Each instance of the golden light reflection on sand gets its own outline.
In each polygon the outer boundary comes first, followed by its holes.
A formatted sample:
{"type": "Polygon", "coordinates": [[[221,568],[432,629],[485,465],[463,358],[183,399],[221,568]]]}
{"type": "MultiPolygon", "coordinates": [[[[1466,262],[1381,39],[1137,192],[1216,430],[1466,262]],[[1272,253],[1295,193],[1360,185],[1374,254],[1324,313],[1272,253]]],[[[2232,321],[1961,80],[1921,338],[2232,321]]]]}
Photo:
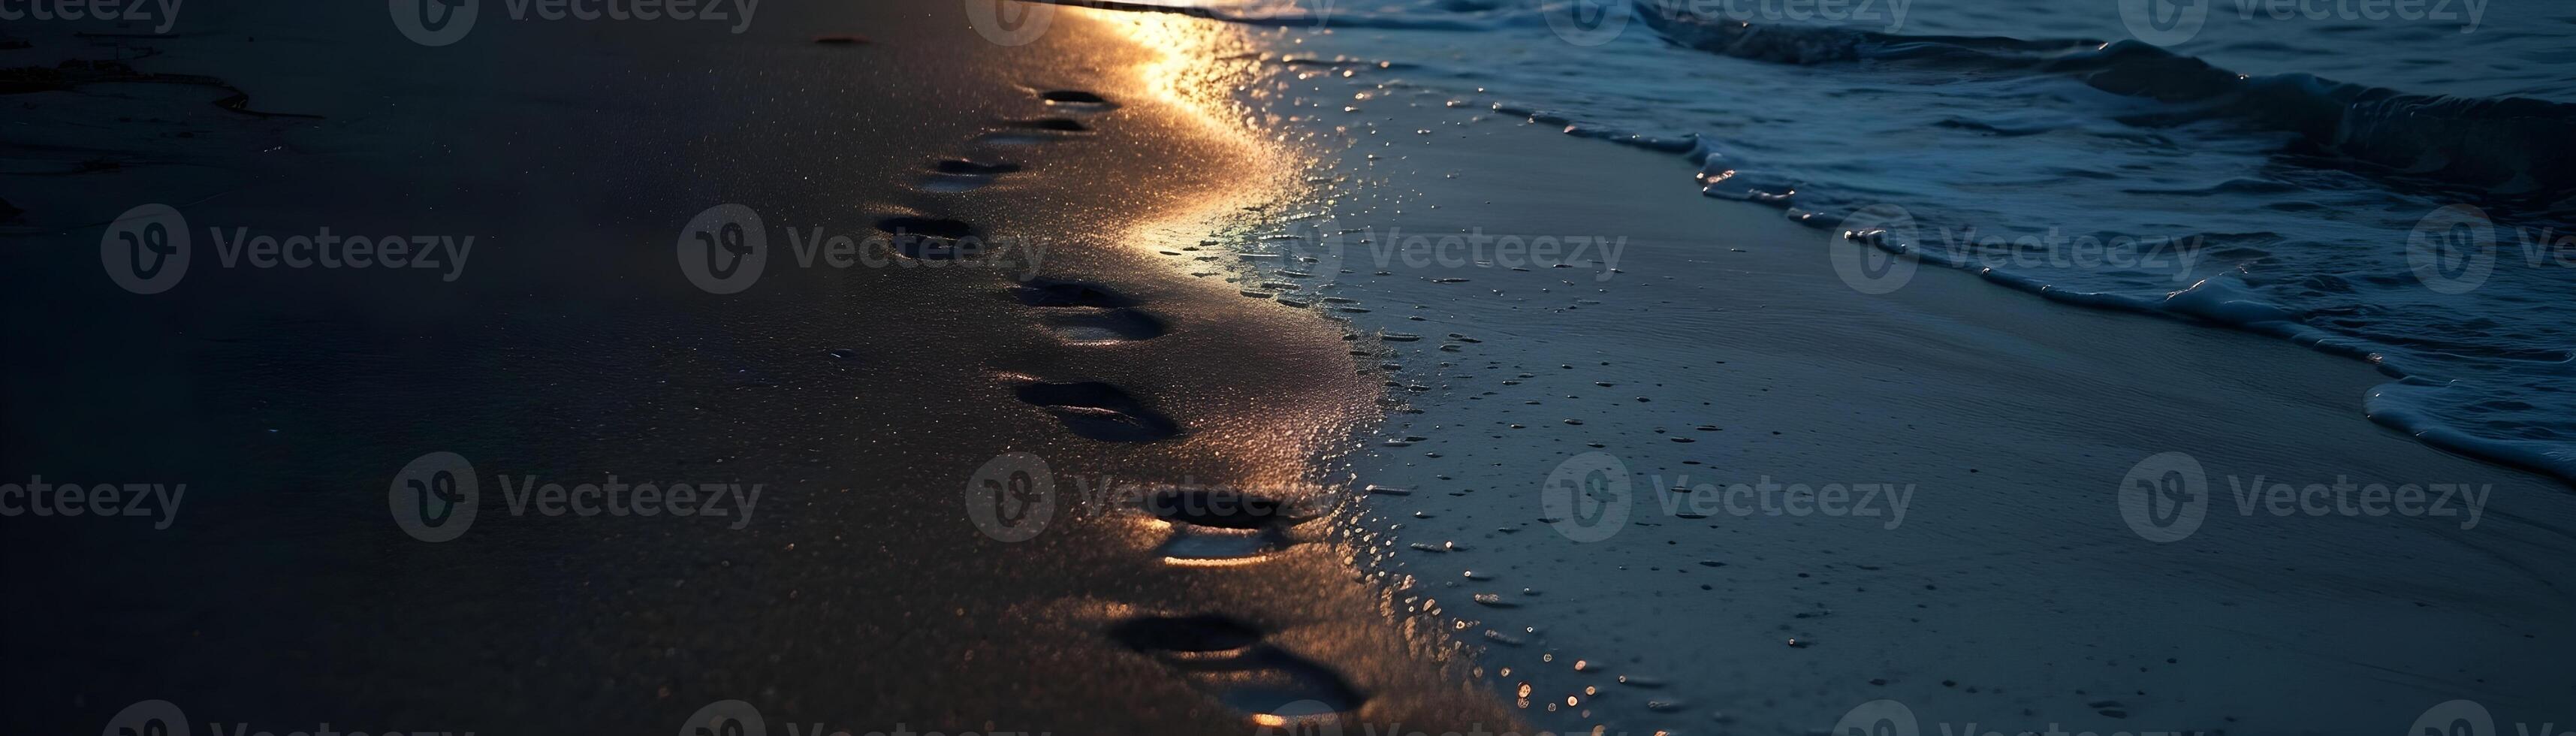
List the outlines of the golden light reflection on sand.
{"type": "MultiPolygon", "coordinates": [[[[1256,103],[1277,91],[1264,83],[1262,45],[1243,27],[1186,15],[1067,8],[1060,21],[1094,24],[1130,43],[1085,49],[1088,58],[1068,61],[1095,63],[1129,83],[1118,116],[1150,119],[1150,126],[1169,133],[1144,147],[1152,154],[1136,163],[1192,185],[1159,190],[1161,200],[1146,210],[1118,213],[1119,227],[1107,244],[1139,254],[1184,280],[1237,299],[1225,276],[1207,272],[1237,265],[1164,255],[1187,248],[1212,256],[1225,251],[1199,247],[1217,231],[1240,234],[1276,229],[1275,217],[1292,209],[1308,191],[1305,176],[1321,159],[1279,139],[1256,103]]],[[[1255,431],[1203,433],[1194,440],[1198,453],[1232,460],[1222,464],[1234,470],[1221,482],[1283,489],[1309,479],[1315,454],[1346,436],[1353,423],[1371,418],[1366,385],[1331,382],[1245,404],[1256,413],[1202,420],[1202,426],[1226,425],[1255,431]]],[[[1247,304],[1257,322],[1280,322],[1272,329],[1310,331],[1326,341],[1336,329],[1312,316],[1247,304]]]]}
{"type": "Polygon", "coordinates": [[[1299,194],[1298,175],[1317,163],[1313,155],[1270,140],[1262,129],[1265,122],[1251,104],[1277,93],[1257,83],[1263,52],[1243,27],[1186,15],[1150,13],[1119,13],[1094,16],[1101,22],[1111,25],[1152,55],[1129,67],[1138,87],[1152,92],[1158,107],[1172,113],[1173,122],[1191,127],[1226,145],[1221,171],[1231,185],[1210,194],[1175,216],[1145,223],[1144,229],[1175,229],[1181,232],[1202,229],[1207,223],[1242,214],[1245,208],[1279,203],[1299,194]]]}

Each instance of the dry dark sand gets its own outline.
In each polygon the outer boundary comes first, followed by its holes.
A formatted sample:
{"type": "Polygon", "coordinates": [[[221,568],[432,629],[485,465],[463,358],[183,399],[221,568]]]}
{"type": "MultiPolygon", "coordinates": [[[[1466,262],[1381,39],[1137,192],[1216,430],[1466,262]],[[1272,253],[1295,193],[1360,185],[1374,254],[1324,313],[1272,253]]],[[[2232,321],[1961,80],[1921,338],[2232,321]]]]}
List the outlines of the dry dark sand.
{"type": "Polygon", "coordinates": [[[213,75],[252,93],[251,107],[321,118],[259,117],[215,109],[212,90],[157,83],[92,85],[6,97],[52,139],[8,138],[13,163],[118,159],[121,169],[48,178],[13,170],[7,199],[27,211],[0,254],[0,319],[23,362],[6,373],[2,471],[22,481],[188,483],[184,509],[165,532],[123,519],[9,519],[5,523],[7,732],[87,733],[136,700],[170,699],[195,722],[249,723],[254,730],[428,730],[515,733],[668,733],[713,700],[748,700],[770,721],[845,730],[1251,733],[1254,716],[1293,697],[1351,706],[1362,719],[1434,731],[1512,724],[1432,622],[1400,615],[1320,524],[1268,520],[1283,543],[1238,564],[1173,564],[1160,551],[1171,525],[1110,504],[1066,503],[1035,540],[1005,544],[971,524],[964,492],[980,466],[1009,451],[1039,454],[1063,481],[1214,482],[1326,506],[1345,490],[1315,485],[1311,463],[1375,417],[1373,379],[1358,376],[1334,325],[1247,301],[1154,253],[1291,194],[1300,163],[1219,108],[1225,76],[1226,31],[1063,12],[1035,44],[999,47],[973,33],[955,2],[768,4],[746,34],[686,24],[486,22],[455,48],[409,45],[373,3],[234,4],[194,9],[182,34],[108,47],[44,36],[10,65],[155,52],[135,69],[213,75]],[[775,255],[753,289],[724,297],[693,288],[672,257],[683,224],[719,202],[755,208],[780,256],[790,227],[863,237],[890,217],[1048,243],[1034,271],[1129,306],[1033,305],[1012,290],[1023,268],[789,268],[775,255]],[[208,227],[286,234],[334,232],[478,236],[462,271],[217,268],[208,227]],[[494,478],[532,474],[549,481],[761,484],[750,519],[510,516],[494,478]],[[169,293],[131,295],[100,276],[99,238],[120,211],[152,201],[181,207],[197,235],[195,268],[169,293]],[[388,518],[388,487],[407,462],[436,450],[470,459],[483,482],[479,520],[454,542],[417,542],[388,518]],[[932,176],[957,158],[1019,168],[976,181],[932,176]],[[817,44],[827,34],[862,34],[869,43],[817,44]]]}

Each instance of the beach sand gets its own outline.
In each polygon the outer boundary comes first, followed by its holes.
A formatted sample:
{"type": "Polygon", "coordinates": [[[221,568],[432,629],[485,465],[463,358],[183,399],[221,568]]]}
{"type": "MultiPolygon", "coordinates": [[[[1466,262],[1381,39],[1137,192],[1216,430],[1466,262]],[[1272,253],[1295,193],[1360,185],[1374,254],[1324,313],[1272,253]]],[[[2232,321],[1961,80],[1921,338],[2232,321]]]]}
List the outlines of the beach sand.
{"type": "Polygon", "coordinates": [[[1858,293],[1831,266],[1858,248],[1757,206],[1699,198],[1687,163],[1395,88],[1354,101],[1330,63],[1280,64],[1264,33],[1179,15],[1050,8],[1047,31],[1016,47],[980,36],[955,2],[768,5],[748,28],[485,21],[460,47],[410,45],[373,4],[206,8],[172,38],[104,41],[32,36],[10,65],[133,54],[137,70],[219,76],[276,118],[220,110],[208,86],[117,83],[9,96],[61,137],[11,143],[20,168],[118,158],[115,171],[17,176],[5,198],[25,211],[0,253],[1,325],[29,361],[5,373],[0,478],[189,484],[169,529],[130,519],[1,519],[10,732],[86,732],[138,700],[169,699],[195,720],[299,731],[668,732],[723,699],[826,732],[1252,733],[1288,714],[1336,710],[1341,733],[1512,731],[1811,733],[1872,698],[1901,698],[1926,720],[1996,727],[2347,733],[2390,728],[2449,696],[2533,711],[2564,701],[2570,500],[2548,481],[2444,455],[2359,417],[2368,367],[2254,335],[2052,303],[1930,267],[1890,294],[1858,293]],[[333,231],[478,237],[453,281],[438,271],[219,267],[208,228],[280,233],[333,231]],[[2494,484],[2484,520],[2239,516],[2227,484],[2252,479],[2494,484]],[[761,487],[754,510],[721,518],[513,514],[502,484],[609,478],[761,487]],[[1661,486],[1760,480],[1910,487],[1905,517],[1672,516],[1661,486]],[[200,240],[186,281],[163,294],[130,294],[100,275],[99,239],[124,210],[155,201],[182,209],[200,240]],[[2140,538],[2117,505],[2125,474],[2160,452],[2190,453],[2214,484],[2204,527],[2170,544],[2140,538]],[[797,239],[898,228],[1044,244],[1037,258],[905,259],[845,268],[791,265],[797,239]],[[1611,238],[1622,245],[1555,269],[1374,260],[1396,232],[1611,238]],[[480,516],[460,538],[428,544],[397,523],[406,465],[437,451],[470,460],[482,482],[480,516]],[[1552,471],[1593,449],[1615,455],[1632,476],[1628,523],[1580,544],[1545,520],[1552,471]],[[720,203],[758,212],[771,260],[741,293],[710,294],[674,256],[720,203]],[[1118,499],[1166,485],[1275,501],[1283,511],[1147,514],[1118,499]],[[1052,496],[1043,527],[1005,524],[1015,455],[1052,496]]]}
{"type": "Polygon", "coordinates": [[[293,729],[666,733],[716,700],[743,699],[769,720],[867,732],[1248,733],[1283,706],[1446,730],[1511,725],[1442,632],[1396,617],[1318,522],[1286,513],[1165,521],[1108,498],[1066,497],[1033,540],[976,524],[977,472],[1009,452],[1033,453],[1065,490],[1189,483],[1243,491],[1319,514],[1335,501],[1308,466],[1374,415],[1374,396],[1332,324],[1244,302],[1230,287],[1161,266],[1151,247],[1285,196],[1294,155],[1169,85],[1175,56],[1228,43],[1066,11],[1032,44],[1003,47],[978,36],[954,3],[771,5],[743,35],[687,24],[484,22],[461,47],[404,43],[377,4],[207,8],[179,35],[104,48],[57,38],[18,54],[138,55],[137,70],[215,75],[253,94],[252,108],[321,116],[267,119],[217,110],[202,89],[162,84],[85,86],[10,100],[72,118],[112,116],[77,153],[22,145],[14,157],[120,156],[123,170],[79,177],[80,189],[8,195],[29,213],[3,268],[13,345],[61,359],[8,374],[7,470],[60,483],[124,478],[189,486],[174,525],[11,521],[6,574],[18,604],[7,609],[11,732],[85,732],[138,700],[168,699],[197,721],[293,729]],[[220,268],[208,229],[272,232],[478,235],[461,272],[220,268]],[[760,484],[756,506],[724,519],[511,513],[505,487],[538,482],[760,484]],[[99,276],[99,238],[120,211],[151,201],[178,206],[196,234],[194,270],[166,294],[132,295],[99,276]],[[1036,245],[1019,256],[837,268],[791,265],[788,234],[962,229],[1036,245]],[[692,216],[724,202],[756,209],[774,252],[755,285],[734,295],[699,290],[673,258],[692,216]],[[469,531],[436,545],[411,538],[387,511],[407,462],[448,451],[474,464],[482,501],[469,531]],[[1173,535],[1239,540],[1249,525],[1262,542],[1197,561],[1166,558],[1173,535]],[[935,175],[950,159],[1019,168],[984,178],[935,175]],[[828,34],[863,34],[868,43],[816,44],[828,34]]]}

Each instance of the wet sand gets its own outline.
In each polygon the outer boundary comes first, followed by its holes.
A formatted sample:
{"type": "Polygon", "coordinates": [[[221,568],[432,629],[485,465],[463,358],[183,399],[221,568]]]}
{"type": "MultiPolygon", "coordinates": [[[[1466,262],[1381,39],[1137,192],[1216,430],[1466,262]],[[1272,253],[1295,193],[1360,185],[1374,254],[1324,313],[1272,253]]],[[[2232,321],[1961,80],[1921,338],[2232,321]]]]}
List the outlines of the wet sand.
{"type": "Polygon", "coordinates": [[[1697,197],[1679,157],[1588,140],[1429,92],[1321,79],[1282,85],[1319,126],[1349,130],[1329,231],[1340,234],[1340,279],[1319,291],[1369,311],[1345,315],[1362,330],[1392,333],[1376,356],[1403,405],[1353,466],[1358,483],[1400,490],[1371,496],[1366,528],[1387,530],[1372,557],[1476,640],[1499,692],[1539,726],[1564,732],[1819,733],[1874,699],[1905,703],[1923,729],[2355,733],[2402,728],[2435,704],[2460,697],[2541,721],[2572,693],[2557,667],[2576,647],[2564,630],[2576,500],[2549,479],[2445,454],[2361,417],[2355,399],[2386,380],[2364,364],[2260,336],[2148,316],[2069,307],[1927,265],[1891,293],[1862,293],[1833,267],[1863,246],[1789,221],[1777,209],[1697,197]],[[2240,506],[2247,486],[2468,484],[2491,493],[2480,517],[2454,497],[2448,517],[2276,514],[2262,497],[2240,506]],[[2206,516],[2174,541],[2151,541],[2124,519],[2121,495],[2135,468],[2168,451],[2189,454],[2206,480],[2206,516]],[[1498,237],[1558,239],[1563,267],[1497,246],[1498,237]],[[1608,453],[1624,485],[1587,482],[1590,453],[1608,453]],[[1616,262],[1574,250],[1577,237],[1624,240],[1616,262]],[[1848,489],[1840,506],[1877,515],[1822,513],[1827,485],[1848,489]],[[1770,503],[1732,489],[1778,483],[1770,503]],[[1441,237],[1484,234],[1482,253],[1441,237]],[[1601,503],[1625,507],[1625,522],[1604,521],[1601,503]]]}
{"type": "Polygon", "coordinates": [[[8,199],[28,212],[0,269],[12,344],[29,355],[81,356],[9,372],[8,476],[188,483],[185,506],[167,531],[117,520],[9,519],[7,535],[8,620],[10,731],[85,732],[147,698],[178,703],[191,721],[302,729],[592,733],[670,732],[717,700],[745,700],[769,721],[847,730],[1251,733],[1274,716],[1322,711],[1434,731],[1511,725],[1444,632],[1386,602],[1324,520],[1349,489],[1320,483],[1314,462],[1375,418],[1375,392],[1331,323],[1245,303],[1230,286],[1166,265],[1156,251],[1293,195],[1294,152],[1253,136],[1222,107],[1224,70],[1227,30],[1061,12],[1034,43],[1003,47],[977,36],[954,3],[769,6],[743,35],[681,24],[484,23],[453,49],[404,44],[378,6],[205,8],[178,37],[72,50],[54,38],[20,54],[134,54],[137,69],[213,75],[252,93],[253,107],[319,119],[242,116],[165,85],[92,86],[11,98],[74,119],[131,118],[76,143],[20,141],[17,159],[117,156],[127,165],[48,192],[22,177],[8,199]],[[218,268],[207,228],[304,233],[477,235],[454,281],[430,271],[218,268]],[[506,487],[531,476],[560,483],[681,482],[762,489],[726,519],[511,513],[506,487]],[[193,270],[168,293],[132,295],[100,276],[100,237],[129,206],[174,204],[199,236],[193,270]],[[693,217],[727,202],[757,211],[773,253],[758,281],[735,295],[702,291],[673,257],[693,217]],[[455,452],[481,481],[479,514],[460,538],[426,544],[397,524],[405,464],[432,452],[455,452]],[[847,268],[789,266],[790,238],[816,229],[861,240],[887,229],[1043,244],[1035,261],[962,258],[939,242],[907,241],[911,258],[847,268]],[[1040,457],[1062,493],[1040,533],[976,522],[987,465],[1013,452],[1040,457]],[[1154,515],[1084,490],[1103,483],[1236,489],[1294,512],[1154,515]]]}

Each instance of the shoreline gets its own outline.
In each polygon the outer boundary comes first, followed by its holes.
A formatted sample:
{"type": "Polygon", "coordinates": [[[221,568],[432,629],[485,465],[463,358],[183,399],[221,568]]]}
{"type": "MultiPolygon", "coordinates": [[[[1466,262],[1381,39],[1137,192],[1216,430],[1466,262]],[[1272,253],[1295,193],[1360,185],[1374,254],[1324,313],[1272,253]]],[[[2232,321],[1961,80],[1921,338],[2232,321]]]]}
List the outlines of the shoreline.
{"type": "Polygon", "coordinates": [[[1751,204],[1700,197],[1668,151],[1601,145],[1415,85],[1379,82],[1199,14],[1062,8],[1026,46],[996,44],[953,5],[773,8],[745,35],[654,25],[493,24],[470,55],[403,44],[377,8],[215,8],[137,68],[223,76],[283,120],[119,88],[19,100],[68,120],[152,111],[36,157],[93,147],[124,166],[10,202],[36,216],[0,269],[9,329],[31,353],[85,356],[12,375],[1,475],[186,481],[188,509],[161,529],[6,520],[7,575],[34,601],[5,613],[15,732],[92,729],[129,704],[166,698],[200,721],[552,732],[661,730],[745,702],[779,727],[1094,732],[1811,732],[1878,698],[1937,721],[2101,729],[2367,732],[2457,696],[2536,713],[2572,694],[2551,677],[2568,655],[2576,504],[2555,481],[2458,458],[2350,415],[2352,398],[2379,384],[2349,361],[2261,335],[2021,298],[1964,271],[1929,269],[1890,294],[1863,294],[1832,266],[1867,249],[1751,204]],[[238,267],[208,256],[169,294],[131,294],[100,275],[100,238],[118,210],[166,200],[205,229],[482,235],[454,275],[238,267]],[[2264,492],[2345,480],[2488,485],[2467,519],[2274,514],[2264,492]],[[529,512],[523,493],[545,483],[703,483],[750,489],[728,518],[529,512]],[[434,543],[401,510],[409,469],[443,452],[471,461],[487,500],[473,529],[434,543]],[[2207,518],[2169,540],[2127,518],[2122,491],[2175,452],[2203,479],[2207,518]],[[1554,262],[1406,261],[1394,240],[1459,232],[1556,245],[1554,262]],[[768,270],[747,284],[715,272],[722,224],[767,234],[768,270]],[[845,267],[812,256],[832,234],[905,252],[845,267]],[[1008,267],[972,268],[985,239],[1019,244],[1008,267]]]}
{"type": "Polygon", "coordinates": [[[2351,401],[2382,381],[2367,366],[2256,334],[2023,298],[1961,270],[1925,269],[1892,294],[1859,293],[1832,266],[1860,248],[1753,204],[1710,200],[1679,184],[1693,172],[1668,154],[1580,139],[1512,117],[1455,107],[1437,90],[1361,82],[1298,89],[1310,101],[1368,94],[1359,111],[1312,110],[1324,124],[1354,131],[1339,170],[1377,183],[1345,190],[1332,217],[1360,240],[1388,234],[1628,235],[1619,264],[1432,264],[1378,261],[1356,241],[1329,292],[1372,311],[1348,315],[1362,329],[1404,334],[1381,354],[1406,404],[1352,466],[1356,485],[1389,489],[1368,502],[1378,564],[1471,638],[1500,689],[1545,729],[1645,732],[1664,728],[1802,732],[1827,726],[1863,702],[1894,698],[1931,720],[2103,730],[2352,730],[2401,721],[2454,696],[2525,711],[2553,698],[2546,663],[2575,645],[2549,632],[2567,606],[2520,603],[2507,591],[2570,584],[2546,562],[2567,550],[2576,507],[2552,479],[2446,453],[2351,414],[2351,401]],[[2491,490],[2485,515],[2321,518],[2269,511],[2274,489],[2342,483],[2356,488],[2467,483],[2491,490]],[[2123,520],[2123,477],[2174,451],[2191,457],[2208,485],[2206,524],[2170,542],[2148,539],[2123,520]],[[1564,470],[1605,451],[1616,463],[1627,520],[1604,531],[1550,503],[1564,470]],[[1732,486],[1848,490],[1836,514],[1728,506],[1732,486]],[[2421,629],[2447,632],[2439,652],[2400,644],[2319,660],[2343,641],[2401,641],[2421,629]],[[2276,571],[2349,567],[2377,570],[2380,582],[2298,583],[2276,571]],[[2293,705],[2357,698],[2373,705],[2324,711],[2293,705]]]}

